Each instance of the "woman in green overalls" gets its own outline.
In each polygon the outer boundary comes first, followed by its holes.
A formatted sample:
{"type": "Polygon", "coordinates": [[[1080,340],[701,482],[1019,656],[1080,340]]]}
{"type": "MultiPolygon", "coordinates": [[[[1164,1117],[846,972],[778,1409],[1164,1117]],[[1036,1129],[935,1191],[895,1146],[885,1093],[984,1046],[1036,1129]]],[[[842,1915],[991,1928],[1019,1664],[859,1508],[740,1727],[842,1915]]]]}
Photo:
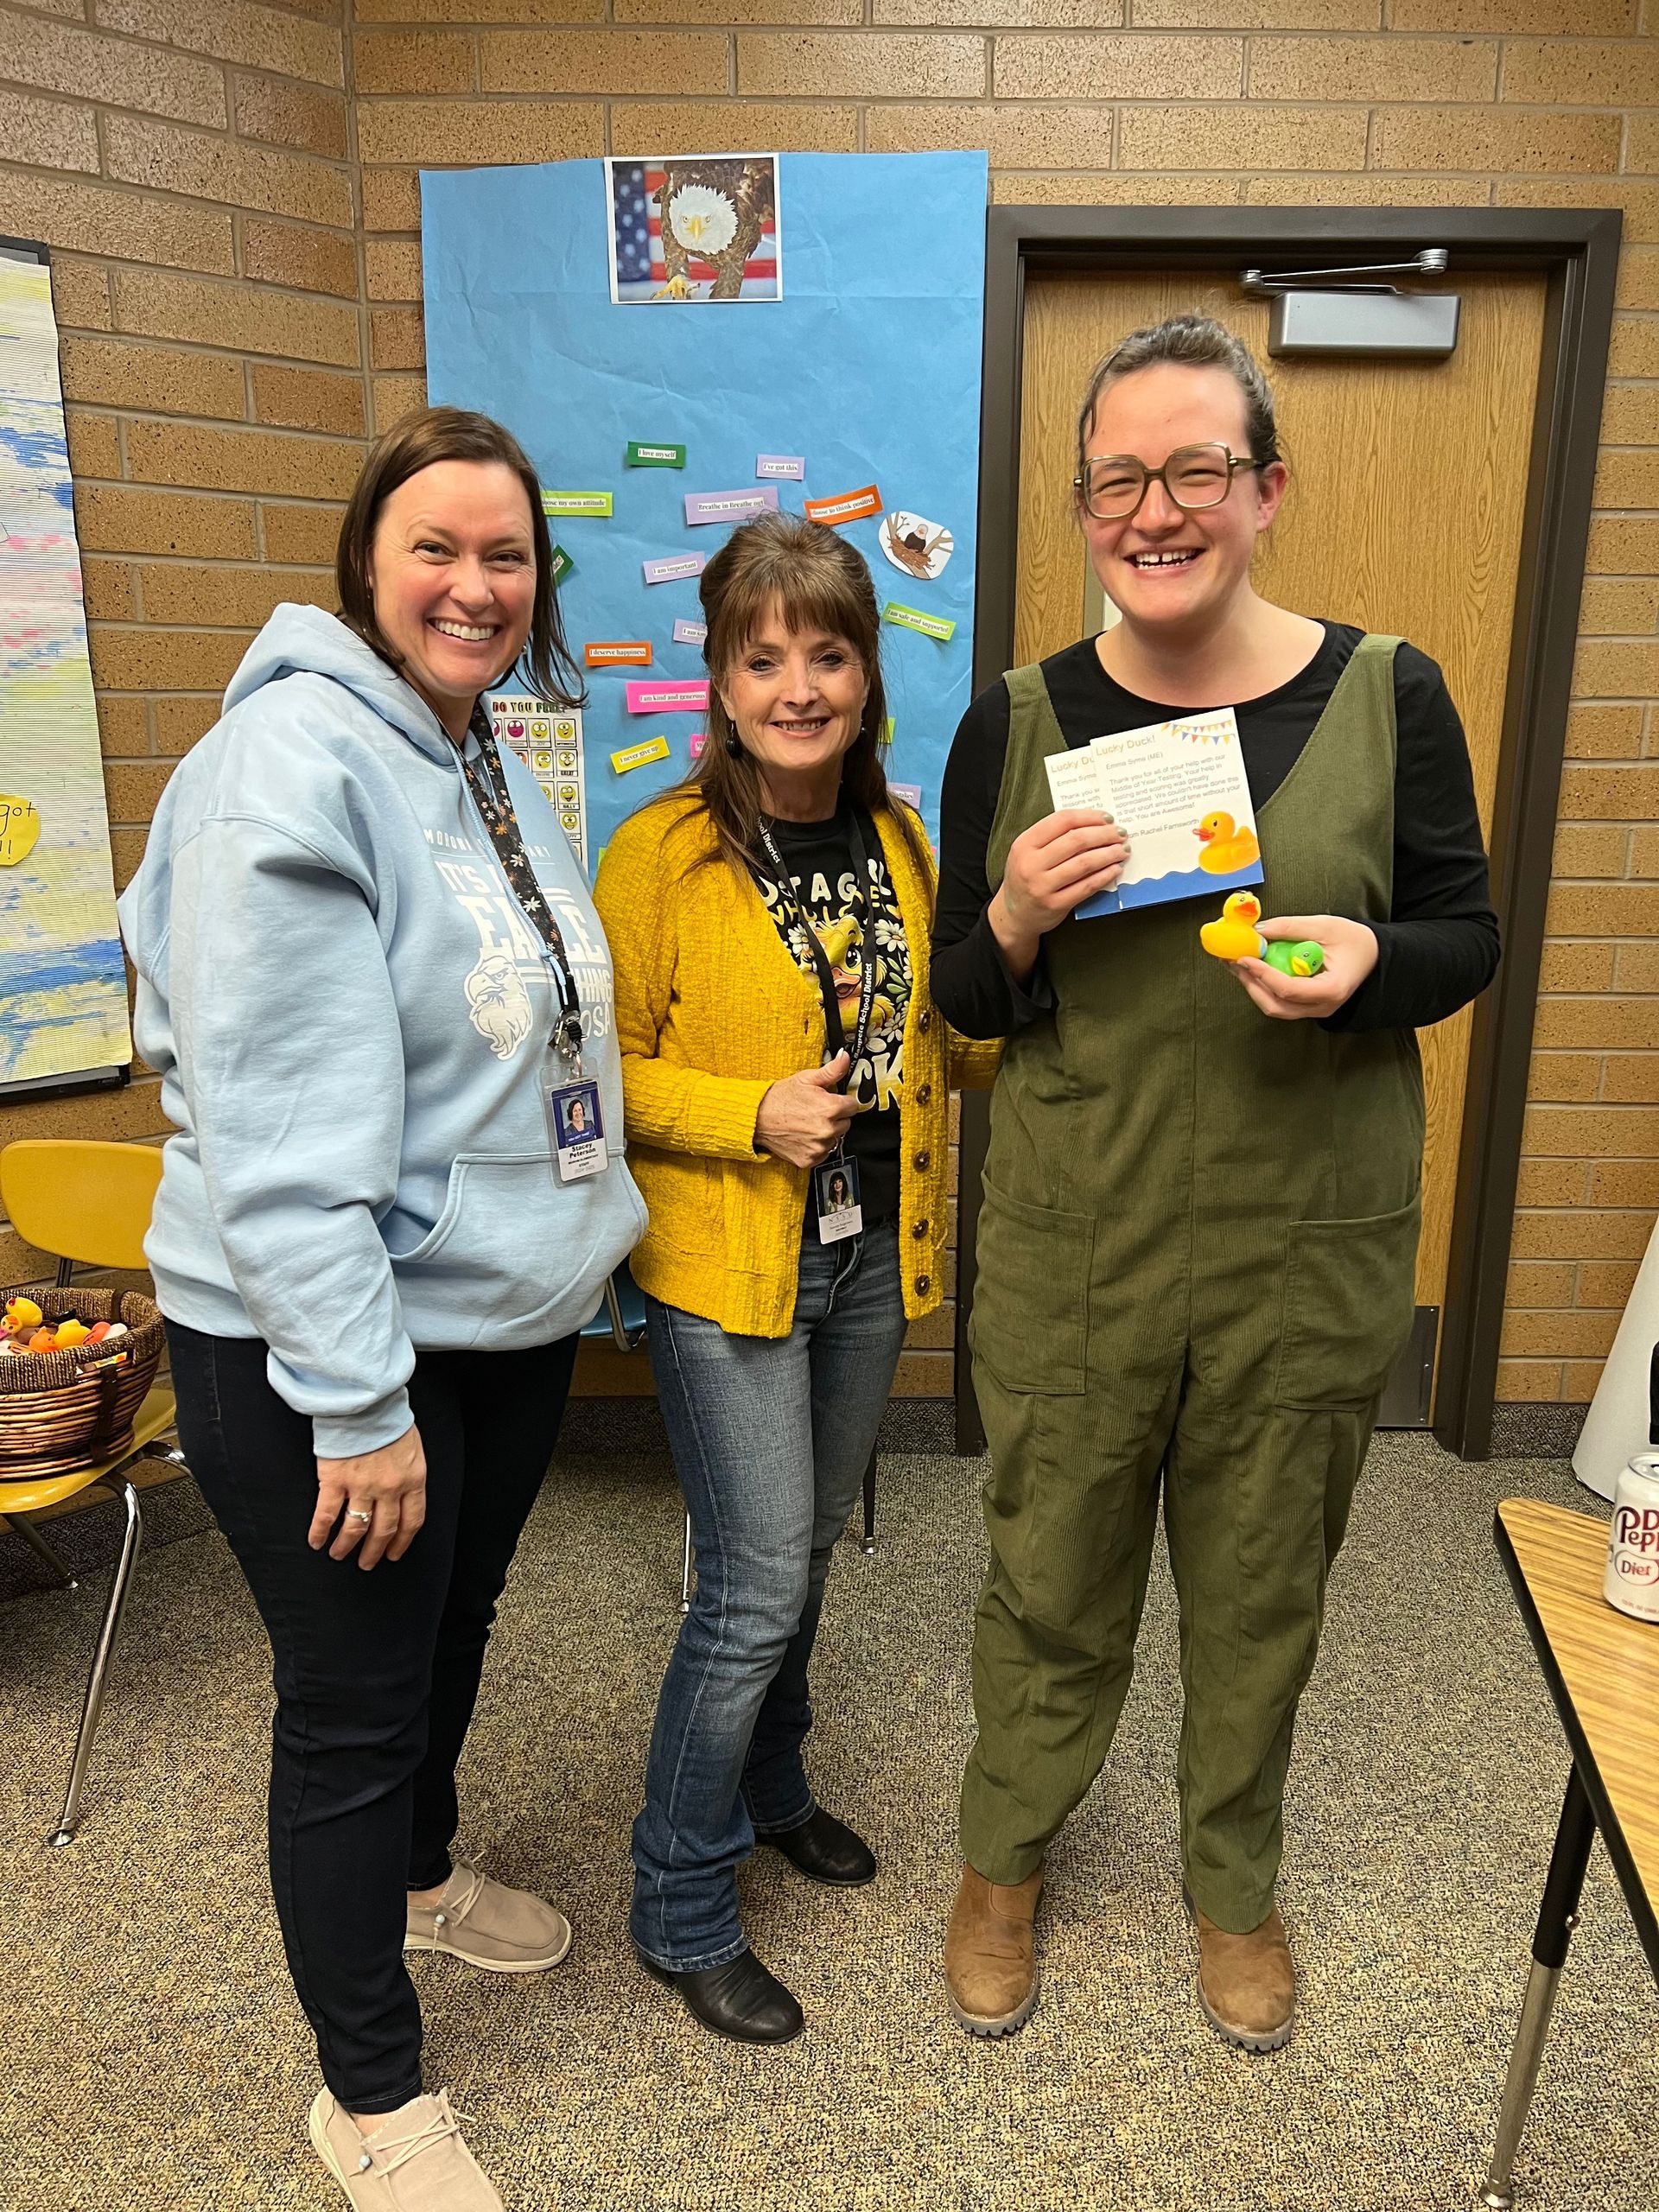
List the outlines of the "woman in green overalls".
{"type": "Polygon", "coordinates": [[[994,1094],[972,1332],[975,1382],[994,1460],[984,1502],[992,1555],[976,1620],[974,1685],[978,1733],[962,1790],[963,1874],[945,1946],[951,2010],[973,2033],[1001,2036],[1022,2024],[1036,1995],[1033,1924],[1046,1847],[1101,1771],[1128,1684],[1160,1497],[1179,1610],[1184,1716],[1178,1764],[1184,1885],[1198,1931],[1199,2000],[1215,2027],[1246,2050],[1274,2050],[1290,2036],[1295,1977],[1274,1896],[1292,1725],[1316,1654],[1328,1568],[1342,1538],[1381,1389],[1412,1325],[1424,1116],[1415,1027],[1447,1017],[1491,981],[1498,948],[1464,734],[1436,665],[1406,643],[1275,607],[1251,588],[1251,557],[1286,488],[1269,389],[1246,347],[1215,321],[1187,315],[1130,336],[1096,369],[1079,414],[1077,499],[1091,563],[1121,623],[999,683],[972,705],[955,740],[942,798],[942,876],[932,970],[935,1000],[957,1030],[1009,1039],[994,1094]],[[1234,708],[1261,840],[1264,937],[1317,939],[1325,966],[1312,979],[1210,957],[1198,938],[1220,897],[1076,919],[1073,907],[1118,880],[1128,846],[1103,813],[1052,810],[1045,758],[1100,735],[1224,705],[1234,708]]]}

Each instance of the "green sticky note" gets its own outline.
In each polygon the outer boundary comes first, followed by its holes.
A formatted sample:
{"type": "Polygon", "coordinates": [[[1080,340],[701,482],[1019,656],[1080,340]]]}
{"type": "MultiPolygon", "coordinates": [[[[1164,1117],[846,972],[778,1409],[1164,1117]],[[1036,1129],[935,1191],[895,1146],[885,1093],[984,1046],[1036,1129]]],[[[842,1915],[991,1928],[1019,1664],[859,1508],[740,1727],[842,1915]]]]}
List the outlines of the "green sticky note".
{"type": "Polygon", "coordinates": [[[555,542],[550,550],[550,575],[555,585],[561,583],[569,574],[572,572],[575,563],[563,547],[555,542]]]}
{"type": "Polygon", "coordinates": [[[543,487],[541,494],[543,513],[550,517],[588,517],[608,518],[613,515],[613,496],[609,492],[551,490],[543,487]]]}
{"type": "Polygon", "coordinates": [[[626,446],[626,463],[629,467],[656,467],[683,469],[686,464],[686,448],[684,444],[643,443],[631,441],[626,446]]]}
{"type": "Polygon", "coordinates": [[[949,641],[954,635],[956,623],[895,602],[889,602],[883,610],[883,619],[891,623],[909,628],[940,642],[949,641]]]}

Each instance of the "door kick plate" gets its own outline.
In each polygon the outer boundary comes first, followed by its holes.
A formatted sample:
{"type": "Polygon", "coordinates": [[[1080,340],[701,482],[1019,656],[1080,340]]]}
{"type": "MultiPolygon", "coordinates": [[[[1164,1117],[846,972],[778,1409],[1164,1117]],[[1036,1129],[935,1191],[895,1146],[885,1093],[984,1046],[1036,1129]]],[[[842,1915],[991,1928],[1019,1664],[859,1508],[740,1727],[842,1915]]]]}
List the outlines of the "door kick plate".
{"type": "Polygon", "coordinates": [[[1385,1383],[1376,1418],[1376,1427],[1391,1428],[1424,1428],[1429,1427],[1440,1308],[1432,1306],[1418,1306],[1415,1310],[1412,1331],[1406,1347],[1385,1383]]]}

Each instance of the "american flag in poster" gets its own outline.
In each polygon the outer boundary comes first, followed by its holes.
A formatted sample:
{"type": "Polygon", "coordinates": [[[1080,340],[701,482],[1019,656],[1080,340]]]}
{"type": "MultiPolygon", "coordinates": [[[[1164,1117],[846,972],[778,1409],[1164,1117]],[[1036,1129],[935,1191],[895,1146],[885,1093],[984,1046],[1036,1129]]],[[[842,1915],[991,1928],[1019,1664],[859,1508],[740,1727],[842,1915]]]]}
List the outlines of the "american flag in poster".
{"type": "Polygon", "coordinates": [[[613,298],[620,303],[674,299],[706,302],[720,289],[721,300],[777,300],[782,294],[776,156],[696,156],[608,161],[613,298]],[[745,226],[756,230],[742,260],[741,284],[734,289],[733,247],[741,245],[745,226]],[[668,184],[670,245],[665,251],[663,200],[668,184]],[[752,206],[759,210],[758,229],[746,211],[752,206]]]}

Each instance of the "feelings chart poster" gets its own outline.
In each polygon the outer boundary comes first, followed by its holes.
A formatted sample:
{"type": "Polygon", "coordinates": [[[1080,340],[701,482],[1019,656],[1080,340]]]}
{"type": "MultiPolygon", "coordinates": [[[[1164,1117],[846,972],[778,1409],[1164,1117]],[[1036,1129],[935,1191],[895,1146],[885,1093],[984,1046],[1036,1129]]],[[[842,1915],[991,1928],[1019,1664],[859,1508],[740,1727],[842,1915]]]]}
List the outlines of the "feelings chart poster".
{"type": "Polygon", "coordinates": [[[422,174],[428,388],[431,402],[476,408],[506,422],[525,446],[540,475],[568,639],[588,693],[581,723],[580,838],[593,865],[620,819],[688,773],[706,738],[708,695],[697,577],[734,526],[758,512],[783,507],[838,529],[872,571],[881,626],[892,781],[918,806],[937,843],[940,778],[955,728],[970,697],[987,171],[986,156],[677,155],[671,144],[652,156],[422,174]]]}

